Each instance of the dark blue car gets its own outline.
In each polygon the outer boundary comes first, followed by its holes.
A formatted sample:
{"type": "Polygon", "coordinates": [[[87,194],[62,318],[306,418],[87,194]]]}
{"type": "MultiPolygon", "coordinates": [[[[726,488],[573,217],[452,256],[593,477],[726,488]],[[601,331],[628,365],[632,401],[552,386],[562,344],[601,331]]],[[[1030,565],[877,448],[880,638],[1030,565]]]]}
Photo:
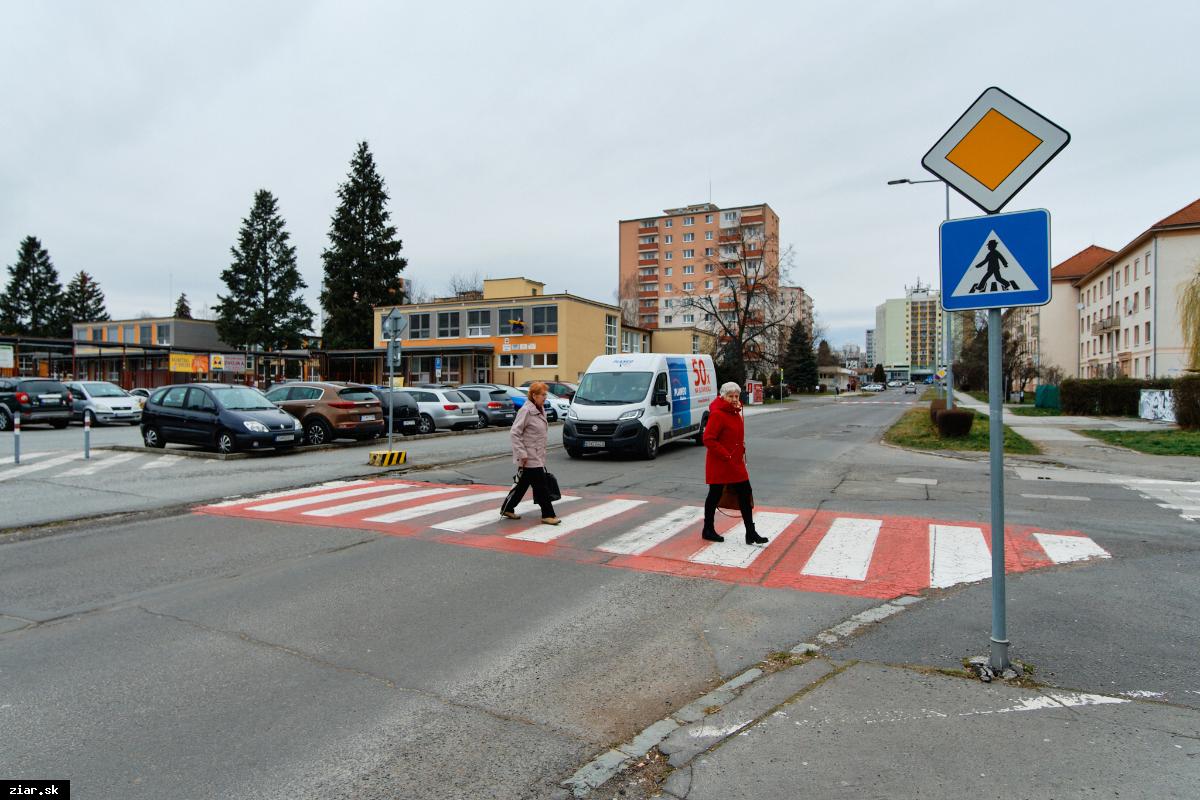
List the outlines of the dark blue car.
{"type": "Polygon", "coordinates": [[[240,450],[287,449],[296,446],[302,440],[302,427],[299,421],[270,401],[259,390],[244,386],[206,383],[169,386],[155,391],[142,410],[141,428],[146,447],[160,448],[169,443],[193,444],[212,448],[225,455],[240,450]]]}

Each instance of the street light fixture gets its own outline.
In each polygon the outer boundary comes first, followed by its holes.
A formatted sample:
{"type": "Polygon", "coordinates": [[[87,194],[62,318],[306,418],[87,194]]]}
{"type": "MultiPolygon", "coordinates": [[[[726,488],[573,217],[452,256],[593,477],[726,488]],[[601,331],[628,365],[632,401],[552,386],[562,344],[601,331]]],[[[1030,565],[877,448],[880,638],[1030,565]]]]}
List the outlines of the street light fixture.
{"type": "MultiPolygon", "coordinates": [[[[951,313],[943,309],[943,346],[946,372],[944,386],[947,409],[954,409],[952,355],[953,357],[951,313]]],[[[906,184],[912,185],[934,183],[942,183],[945,189],[945,220],[950,221],[950,203],[949,184],[939,179],[925,179],[915,180],[906,178],[887,180],[888,186],[906,184]]]]}

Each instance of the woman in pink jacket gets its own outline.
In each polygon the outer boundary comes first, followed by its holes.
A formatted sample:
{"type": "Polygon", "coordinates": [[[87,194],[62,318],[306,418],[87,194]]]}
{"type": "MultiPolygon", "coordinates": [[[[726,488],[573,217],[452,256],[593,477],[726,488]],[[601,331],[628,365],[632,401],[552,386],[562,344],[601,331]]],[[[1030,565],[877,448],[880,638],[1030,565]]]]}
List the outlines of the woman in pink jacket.
{"type": "Polygon", "coordinates": [[[518,481],[506,497],[500,512],[501,516],[510,519],[521,519],[515,510],[528,489],[532,486],[534,500],[540,507],[542,516],[541,523],[557,526],[560,522],[556,515],[546,487],[546,472],[545,468],[548,433],[548,422],[544,409],[544,404],[548,391],[547,383],[535,382],[529,387],[527,400],[522,406],[515,419],[510,432],[514,462],[518,468],[518,481]]]}

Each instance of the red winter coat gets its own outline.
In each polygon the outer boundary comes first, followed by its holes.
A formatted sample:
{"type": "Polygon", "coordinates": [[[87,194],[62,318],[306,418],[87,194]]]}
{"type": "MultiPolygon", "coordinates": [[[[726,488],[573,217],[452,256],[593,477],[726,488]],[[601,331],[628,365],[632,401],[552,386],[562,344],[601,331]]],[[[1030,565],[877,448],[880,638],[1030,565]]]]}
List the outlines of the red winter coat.
{"type": "Polygon", "coordinates": [[[741,413],[732,405],[718,396],[710,406],[710,413],[703,439],[706,449],[706,484],[738,483],[749,480],[745,460],[744,423],[741,413]]]}

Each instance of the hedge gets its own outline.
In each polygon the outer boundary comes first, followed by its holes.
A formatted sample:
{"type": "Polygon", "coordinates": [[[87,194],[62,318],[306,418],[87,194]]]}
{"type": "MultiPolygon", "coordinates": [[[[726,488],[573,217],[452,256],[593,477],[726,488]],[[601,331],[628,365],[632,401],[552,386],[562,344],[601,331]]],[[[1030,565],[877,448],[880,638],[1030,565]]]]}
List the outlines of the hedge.
{"type": "Polygon", "coordinates": [[[1140,396],[1143,389],[1171,389],[1174,382],[1166,379],[1146,380],[1129,378],[1067,379],[1061,384],[1061,409],[1066,415],[1138,416],[1140,396]]]}
{"type": "Polygon", "coordinates": [[[1200,430],[1200,374],[1186,376],[1175,381],[1173,388],[1173,392],[1176,420],[1181,428],[1189,430],[1200,430]]]}
{"type": "Polygon", "coordinates": [[[936,415],[936,424],[940,437],[961,438],[969,435],[973,424],[975,414],[971,409],[943,409],[936,415]]]}
{"type": "Polygon", "coordinates": [[[940,412],[946,410],[947,402],[945,399],[939,398],[931,401],[929,411],[931,423],[936,425],[938,416],[940,412]]]}

